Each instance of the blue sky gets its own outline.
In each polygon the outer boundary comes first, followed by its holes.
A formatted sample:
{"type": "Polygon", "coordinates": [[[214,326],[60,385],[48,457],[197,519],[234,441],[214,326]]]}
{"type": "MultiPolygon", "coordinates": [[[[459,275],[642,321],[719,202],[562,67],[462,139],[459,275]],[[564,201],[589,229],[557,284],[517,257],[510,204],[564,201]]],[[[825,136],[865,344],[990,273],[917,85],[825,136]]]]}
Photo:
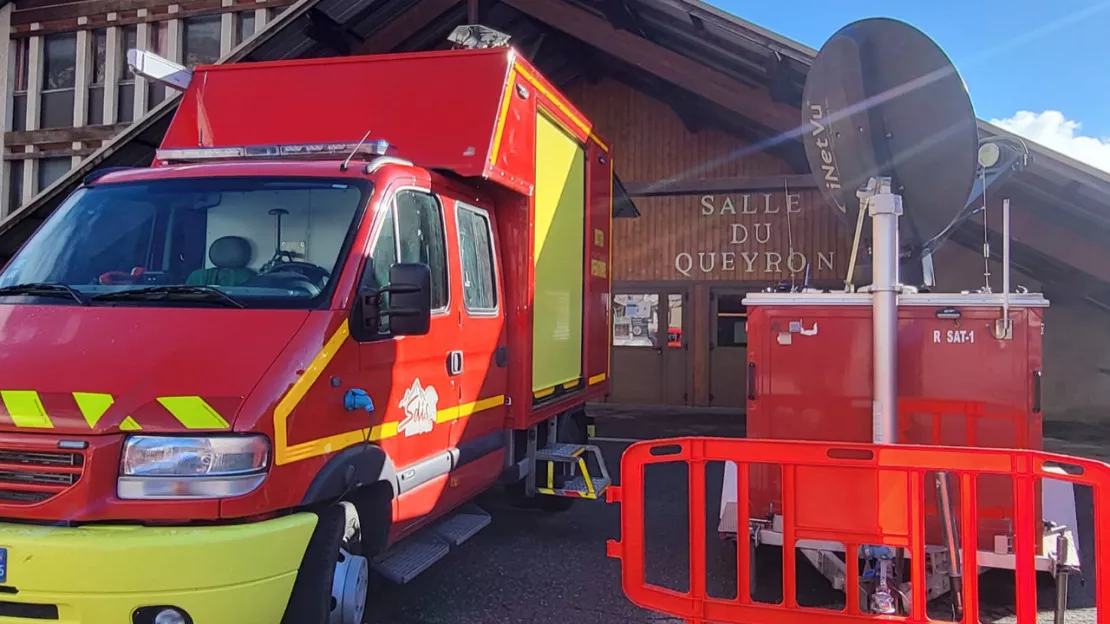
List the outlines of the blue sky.
{"type": "Polygon", "coordinates": [[[800,0],[708,0],[714,6],[816,49],[841,26],[862,17],[887,16],[910,22],[938,42],[954,62],[968,86],[977,115],[1093,165],[1110,170],[1110,0],[800,0]]]}

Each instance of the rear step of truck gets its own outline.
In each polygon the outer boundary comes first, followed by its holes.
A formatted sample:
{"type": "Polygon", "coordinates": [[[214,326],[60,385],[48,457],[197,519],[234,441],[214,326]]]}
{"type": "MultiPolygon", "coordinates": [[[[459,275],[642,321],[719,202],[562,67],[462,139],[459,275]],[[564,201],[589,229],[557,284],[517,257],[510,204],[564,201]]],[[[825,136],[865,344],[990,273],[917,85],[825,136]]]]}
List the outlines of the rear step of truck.
{"type": "Polygon", "coordinates": [[[491,523],[491,515],[473,503],[464,506],[453,514],[405,539],[391,548],[371,564],[372,568],[384,577],[397,584],[407,583],[448,554],[452,548],[459,546],[491,523]]]}
{"type": "Polygon", "coordinates": [[[538,465],[536,475],[536,492],[543,495],[578,498],[595,499],[601,498],[611,482],[605,462],[597,446],[590,445],[563,443],[557,443],[537,450],[535,458],[537,463],[546,462],[546,466],[538,465]],[[556,483],[556,463],[565,464],[565,476],[562,483],[556,483]],[[594,459],[595,470],[591,473],[589,457],[594,459]]]}

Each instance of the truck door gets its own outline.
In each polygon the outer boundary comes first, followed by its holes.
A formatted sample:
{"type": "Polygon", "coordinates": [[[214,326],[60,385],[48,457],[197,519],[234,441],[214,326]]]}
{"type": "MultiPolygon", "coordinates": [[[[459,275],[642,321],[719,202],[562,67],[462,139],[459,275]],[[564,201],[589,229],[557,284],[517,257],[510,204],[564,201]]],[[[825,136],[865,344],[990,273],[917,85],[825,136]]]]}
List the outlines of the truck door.
{"type": "Polygon", "coordinates": [[[451,257],[446,214],[438,196],[425,191],[407,188],[396,191],[380,221],[371,249],[373,276],[367,277],[377,289],[387,284],[390,266],[398,262],[418,262],[428,264],[431,270],[432,312],[429,334],[421,336],[390,336],[388,315],[384,315],[379,335],[360,342],[359,356],[362,381],[381,417],[381,446],[391,457],[399,479],[399,493],[395,531],[429,516],[438,505],[452,466],[451,455],[448,451],[451,426],[450,420],[458,406],[458,381],[448,370],[449,353],[459,349],[458,315],[451,308],[458,306],[450,297],[451,257]]]}
{"type": "Polygon", "coordinates": [[[490,212],[479,206],[456,201],[454,205],[454,221],[456,226],[461,278],[454,283],[462,321],[461,352],[457,354],[462,387],[458,419],[452,423],[451,445],[458,448],[460,460],[451,482],[452,498],[465,499],[498,478],[502,468],[505,420],[508,413],[504,398],[506,394],[508,354],[498,256],[495,241],[495,228],[490,212]]]}

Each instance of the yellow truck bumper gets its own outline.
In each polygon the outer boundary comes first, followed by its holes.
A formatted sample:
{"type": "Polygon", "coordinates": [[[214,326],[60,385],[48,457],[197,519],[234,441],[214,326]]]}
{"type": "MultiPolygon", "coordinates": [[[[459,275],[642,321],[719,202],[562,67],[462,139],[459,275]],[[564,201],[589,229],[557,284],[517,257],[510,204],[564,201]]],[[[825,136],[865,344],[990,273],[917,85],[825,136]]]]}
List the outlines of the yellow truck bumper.
{"type": "Polygon", "coordinates": [[[0,585],[0,624],[27,624],[27,609],[56,611],[58,624],[131,624],[134,610],[147,606],[170,605],[188,612],[194,624],[276,624],[281,618],[306,546],[318,520],[314,514],[302,513],[268,521],[234,526],[191,527],[95,526],[72,528],[0,523],[0,548],[6,548],[6,581],[0,585]]]}

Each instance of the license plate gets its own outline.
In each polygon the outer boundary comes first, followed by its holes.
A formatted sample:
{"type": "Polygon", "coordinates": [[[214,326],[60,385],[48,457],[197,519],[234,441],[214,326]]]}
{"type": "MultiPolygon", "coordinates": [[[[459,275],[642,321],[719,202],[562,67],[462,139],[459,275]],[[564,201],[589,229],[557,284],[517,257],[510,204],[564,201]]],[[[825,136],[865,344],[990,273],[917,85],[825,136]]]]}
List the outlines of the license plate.
{"type": "Polygon", "coordinates": [[[7,548],[0,548],[0,583],[6,583],[7,579],[7,548]]]}

